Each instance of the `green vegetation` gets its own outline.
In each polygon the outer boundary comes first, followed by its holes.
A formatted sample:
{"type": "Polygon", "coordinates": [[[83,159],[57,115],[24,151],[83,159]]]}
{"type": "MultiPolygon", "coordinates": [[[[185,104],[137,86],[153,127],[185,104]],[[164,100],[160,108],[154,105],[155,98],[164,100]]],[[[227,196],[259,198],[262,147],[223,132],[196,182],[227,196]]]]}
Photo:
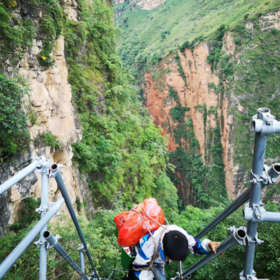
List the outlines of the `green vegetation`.
{"type": "Polygon", "coordinates": [[[154,71],[151,72],[151,77],[152,79],[155,83],[156,88],[160,90],[160,92],[163,92],[165,87],[166,80],[165,77],[165,73],[166,73],[163,68],[162,65],[159,65],[159,67],[156,67],[154,71]]]}
{"type": "MultiPolygon", "coordinates": [[[[69,82],[71,83],[74,103],[82,123],[83,141],[73,144],[74,161],[81,171],[89,175],[88,183],[91,189],[95,202],[100,206],[108,205],[117,192],[121,190],[126,204],[130,206],[134,203],[142,201],[145,197],[154,196],[162,201],[164,209],[172,209],[176,203],[176,190],[166,174],[168,156],[166,148],[166,139],[160,135],[159,129],[155,128],[147,110],[143,108],[141,102],[136,95],[135,89],[129,85],[132,80],[128,71],[122,67],[116,48],[115,39],[115,29],[113,25],[113,19],[112,6],[101,0],[87,2],[79,1],[81,22],[76,22],[68,19],[64,21],[64,34],[66,42],[67,58],[69,69],[69,82]],[[80,50],[85,47],[88,55],[84,55],[80,50]]],[[[165,75],[164,68],[154,69],[152,75],[156,83],[161,81],[161,76],[165,75]]]]}
{"type": "Polygon", "coordinates": [[[80,213],[82,209],[82,203],[79,196],[76,196],[76,201],[75,202],[77,209],[78,213],[80,213]]]}
{"type": "Polygon", "coordinates": [[[180,100],[178,95],[177,92],[178,91],[176,91],[171,87],[169,85],[168,90],[169,88],[169,94],[168,96],[172,98],[173,98],[174,101],[177,102],[178,106],[180,104],[180,100]]]}
{"type": "Polygon", "coordinates": [[[212,66],[212,71],[217,68],[217,63],[218,63],[220,59],[222,54],[224,54],[226,53],[222,51],[223,41],[224,36],[227,28],[226,27],[224,24],[220,26],[215,33],[213,42],[212,40],[211,43],[211,47],[209,56],[207,58],[207,62],[211,64],[212,66]]]}
{"type": "Polygon", "coordinates": [[[27,127],[27,123],[26,116],[21,108],[21,99],[23,95],[27,93],[27,86],[22,79],[7,79],[4,75],[0,74],[0,161],[3,161],[3,159],[18,152],[24,151],[29,143],[29,133],[27,127]]]}
{"type": "Polygon", "coordinates": [[[40,148],[40,147],[49,146],[56,150],[60,150],[61,149],[61,145],[57,139],[57,137],[51,133],[47,132],[43,132],[43,133],[36,135],[38,136],[34,139],[34,143],[35,147],[40,148]]]}
{"type": "Polygon", "coordinates": [[[219,136],[219,130],[215,129],[215,135],[212,146],[213,162],[208,166],[204,165],[200,152],[200,146],[193,130],[193,123],[190,118],[184,124],[184,118],[182,117],[174,129],[174,137],[178,146],[174,152],[170,152],[169,158],[171,163],[176,166],[175,171],[169,171],[168,174],[171,180],[177,187],[179,192],[179,196],[185,206],[186,205],[191,204],[201,208],[207,208],[211,206],[216,206],[227,201],[227,195],[225,185],[225,179],[224,166],[222,158],[222,148],[219,136]]]}
{"type": "Polygon", "coordinates": [[[178,106],[171,108],[170,113],[170,115],[174,121],[183,121],[185,116],[185,112],[189,111],[191,109],[188,107],[183,107],[179,102],[178,106]]]}
{"type": "MultiPolygon", "coordinates": [[[[43,48],[40,57],[37,58],[42,66],[52,66],[53,64],[52,59],[50,55],[54,47],[54,40],[58,38],[62,32],[63,20],[63,10],[59,2],[55,0],[38,0],[39,4],[44,6],[42,17],[39,16],[39,14],[35,16],[36,21],[28,17],[23,20],[17,20],[15,24],[10,24],[10,20],[18,16],[12,11],[17,5],[16,0],[0,0],[0,35],[2,42],[0,50],[0,57],[3,59],[12,58],[12,63],[15,67],[25,51],[32,46],[32,41],[35,37],[37,32],[43,33],[43,48]]],[[[35,0],[31,1],[33,5],[37,6],[39,5],[35,0]]]]}
{"type": "Polygon", "coordinates": [[[37,122],[38,116],[37,112],[33,109],[30,109],[26,114],[28,118],[30,121],[31,125],[39,124],[37,122]]]}
{"type": "Polygon", "coordinates": [[[10,25],[10,20],[11,16],[10,14],[11,9],[8,7],[12,7],[8,1],[4,3],[0,0],[0,35],[2,44],[0,50],[0,57],[8,59],[9,55],[16,59],[17,64],[22,54],[22,50],[32,46],[32,40],[35,31],[33,23],[27,19],[22,21],[19,25],[14,26],[10,25]]]}
{"type": "Polygon", "coordinates": [[[184,80],[185,84],[187,83],[186,75],[185,74],[182,66],[180,62],[180,58],[178,54],[178,52],[175,57],[175,59],[177,62],[178,67],[177,69],[181,76],[184,80]]]}
{"type": "MultiPolygon", "coordinates": [[[[219,26],[223,24],[232,28],[245,18],[248,20],[260,15],[279,8],[279,4],[277,0],[272,0],[268,2],[261,0],[238,0],[234,1],[230,0],[206,0],[202,1],[188,0],[186,1],[177,0],[167,1],[153,10],[142,10],[137,7],[132,7],[126,2],[126,8],[123,14],[116,18],[116,24],[124,33],[118,38],[119,52],[125,65],[132,69],[137,68],[141,70],[146,61],[150,62],[155,59],[164,58],[171,52],[177,52],[178,46],[183,48],[194,46],[190,43],[198,36],[211,38],[219,26]],[[167,30],[168,34],[163,40],[161,34],[167,30]]],[[[115,5],[115,9],[117,9],[125,4],[115,5]]],[[[132,71],[133,74],[138,71],[132,71]]]]}

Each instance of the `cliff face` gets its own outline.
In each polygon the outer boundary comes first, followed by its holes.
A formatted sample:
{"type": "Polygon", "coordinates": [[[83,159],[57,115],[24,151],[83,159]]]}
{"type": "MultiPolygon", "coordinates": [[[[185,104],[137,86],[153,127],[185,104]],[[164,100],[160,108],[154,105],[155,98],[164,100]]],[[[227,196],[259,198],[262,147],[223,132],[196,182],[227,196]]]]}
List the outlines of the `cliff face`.
{"type": "MultiPolygon", "coordinates": [[[[164,88],[161,92],[157,87],[157,81],[152,78],[151,73],[146,73],[145,78],[145,96],[146,100],[145,104],[153,116],[155,125],[160,125],[163,129],[163,134],[167,134],[168,128],[163,123],[168,123],[168,118],[170,123],[171,133],[169,136],[169,143],[168,147],[169,151],[174,151],[178,145],[172,136],[173,132],[173,128],[176,124],[170,115],[170,109],[176,105],[175,100],[169,94],[169,88],[171,87],[177,92],[181,105],[190,108],[186,115],[193,120],[193,126],[195,135],[199,142],[201,152],[204,159],[204,146],[205,140],[203,114],[195,106],[206,104],[208,109],[218,106],[219,96],[213,92],[215,90],[208,87],[209,83],[213,83],[218,86],[219,80],[217,75],[211,73],[210,65],[205,62],[208,55],[208,47],[206,43],[202,43],[192,51],[189,49],[185,49],[184,53],[178,52],[180,62],[187,80],[187,85],[178,70],[178,65],[173,56],[169,56],[160,68],[163,73],[162,79],[164,79],[164,88]]],[[[207,118],[207,127],[216,128],[216,119],[214,114],[210,114],[207,118]]],[[[187,116],[184,120],[187,121],[187,116]]]]}
{"type": "MultiPolygon", "coordinates": [[[[199,149],[197,153],[201,155],[205,165],[210,166],[214,163],[217,156],[212,146],[219,141],[223,150],[219,155],[223,162],[225,174],[216,174],[217,178],[225,175],[225,184],[228,196],[233,200],[242,192],[249,179],[249,171],[251,167],[252,159],[253,135],[250,131],[250,118],[256,111],[258,107],[268,107],[277,115],[277,110],[274,105],[280,100],[277,96],[279,89],[276,72],[271,73],[271,63],[276,71],[278,63],[277,36],[279,28],[279,12],[274,12],[259,18],[258,22],[247,22],[244,27],[239,24],[234,32],[226,32],[221,42],[222,46],[218,49],[210,51],[211,44],[202,42],[192,50],[187,48],[182,52],[178,50],[178,55],[171,55],[158,64],[156,68],[146,73],[144,87],[146,100],[145,104],[155,119],[154,124],[162,127],[162,134],[168,135],[169,144],[168,148],[171,153],[180,147],[189,152],[190,146],[186,141],[191,135],[177,134],[183,123],[174,113],[176,108],[186,123],[191,118],[193,132],[199,144],[199,149]],[[248,46],[242,47],[242,37],[247,38],[248,46]],[[213,138],[213,132],[219,130],[217,138],[213,138]],[[213,59],[216,66],[207,62],[208,59],[213,59]],[[221,59],[216,63],[213,53],[221,59]],[[185,108],[180,109],[178,105],[185,108]],[[267,70],[270,74],[266,75],[267,70]],[[176,93],[178,97],[176,102],[176,93]]],[[[172,162],[180,167],[174,173],[175,179],[173,180],[182,196],[186,196],[186,192],[191,192],[189,180],[183,178],[190,176],[194,170],[183,175],[179,172],[182,168],[180,161],[172,162]]],[[[274,139],[269,137],[266,164],[277,161],[277,153],[274,149],[274,139]]],[[[277,192],[271,190],[271,196],[277,196],[277,192]]],[[[178,152],[175,157],[182,157],[178,152]]],[[[191,129],[188,125],[185,129],[191,129]]]]}
{"type": "MultiPolygon", "coordinates": [[[[44,156],[53,163],[59,163],[64,165],[61,172],[70,197],[74,205],[77,196],[83,200],[80,191],[83,185],[78,184],[76,177],[79,177],[79,172],[75,170],[72,164],[73,153],[70,145],[82,139],[80,121],[76,116],[71,101],[72,98],[71,87],[68,82],[68,71],[66,63],[64,45],[64,39],[62,35],[55,43],[55,48],[51,55],[53,60],[54,67],[45,67],[40,65],[37,59],[41,52],[42,48],[42,40],[39,38],[33,40],[32,46],[23,56],[16,66],[11,65],[9,60],[5,61],[4,67],[7,76],[12,77],[16,74],[25,78],[29,85],[29,91],[28,96],[24,96],[22,102],[24,111],[27,115],[31,113],[34,116],[33,121],[28,117],[28,125],[30,134],[31,142],[27,153],[17,155],[13,160],[6,163],[0,171],[0,183],[2,183],[29,164],[32,156],[44,156]],[[61,147],[58,151],[53,147],[46,146],[41,143],[36,142],[36,138],[44,132],[54,135],[59,143],[61,147]]],[[[17,221],[17,211],[21,201],[27,197],[41,198],[41,175],[33,172],[3,195],[0,202],[0,234],[2,234],[6,225],[17,221]]],[[[50,179],[49,190],[49,202],[57,200],[61,195],[54,179],[50,179]]],[[[76,19],[76,1],[66,3],[65,10],[71,19],[76,19]]],[[[18,10],[19,15],[26,6],[22,6],[18,10]]],[[[67,212],[65,205],[62,209],[62,213],[67,212]]],[[[31,12],[32,8],[27,11],[31,12]]]]}
{"type": "MultiPolygon", "coordinates": [[[[224,140],[224,146],[228,144],[228,138],[229,128],[226,107],[226,99],[220,94],[215,93],[214,87],[219,85],[220,82],[217,74],[211,71],[211,67],[206,61],[209,51],[207,43],[203,42],[192,50],[186,48],[183,53],[178,50],[177,56],[169,55],[159,67],[155,71],[145,73],[145,105],[154,117],[154,125],[162,127],[162,135],[168,135],[168,150],[172,153],[179,147],[183,147],[184,150],[190,150],[191,143],[187,143],[190,136],[178,136],[178,130],[181,129],[183,123],[187,123],[190,119],[192,122],[192,129],[199,144],[198,154],[200,154],[205,165],[209,165],[213,164],[213,156],[211,153],[211,147],[214,141],[213,129],[222,129],[221,124],[221,117],[223,114],[225,122],[224,129],[221,133],[224,140]],[[177,108],[184,108],[186,109],[178,113],[183,115],[183,120],[173,115],[171,111],[177,108]],[[172,96],[172,92],[177,94],[172,96]]],[[[186,203],[192,203],[191,194],[191,183],[188,175],[180,168],[174,173],[179,182],[174,181],[180,193],[181,199],[186,203]]],[[[233,174],[227,173],[226,187],[229,197],[233,199],[235,188],[231,183],[233,174]]],[[[224,163],[228,163],[232,158],[228,159],[224,152],[224,163]]],[[[175,155],[175,166],[180,166],[183,162],[178,162],[175,155]]],[[[227,169],[233,168],[228,165],[227,169]]],[[[189,129],[189,127],[185,127],[184,129],[189,129]]]]}

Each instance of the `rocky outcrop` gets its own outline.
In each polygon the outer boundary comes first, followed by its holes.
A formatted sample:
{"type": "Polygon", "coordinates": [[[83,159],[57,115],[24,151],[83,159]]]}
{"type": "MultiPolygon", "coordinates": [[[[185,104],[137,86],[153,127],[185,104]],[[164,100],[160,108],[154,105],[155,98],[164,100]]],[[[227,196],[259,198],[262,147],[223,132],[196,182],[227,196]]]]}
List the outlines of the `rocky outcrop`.
{"type": "MultiPolygon", "coordinates": [[[[200,153],[205,164],[210,166],[213,162],[210,150],[213,142],[213,130],[218,127],[227,144],[228,142],[228,136],[223,134],[221,122],[221,116],[227,115],[226,106],[226,101],[220,93],[215,92],[215,87],[220,86],[218,75],[211,71],[211,67],[206,61],[209,51],[208,46],[204,41],[192,50],[186,48],[183,53],[178,50],[178,56],[170,55],[154,70],[145,74],[145,105],[151,113],[153,115],[155,126],[162,126],[162,135],[168,135],[168,151],[173,152],[180,146],[187,150],[190,148],[184,143],[187,139],[181,138],[178,143],[178,130],[183,130],[188,129],[183,125],[191,118],[193,130],[200,147],[200,153]],[[183,118],[180,122],[172,117],[172,109],[176,108],[180,111],[180,106],[185,108],[186,113],[181,111],[183,118]],[[171,91],[175,91],[178,98],[174,99],[170,93],[171,91]]],[[[173,176],[176,178],[174,182],[177,187],[183,202],[187,204],[190,203],[192,190],[186,174],[180,173],[177,169],[173,176]]],[[[232,178],[228,178],[226,185],[228,195],[233,199],[233,186],[229,183],[232,178]]],[[[231,157],[227,158],[225,156],[224,160],[229,161],[233,159],[231,157]]],[[[182,162],[178,162],[178,166],[182,166],[182,162]]],[[[175,161],[173,164],[177,165],[175,161]]]]}
{"type": "MultiPolygon", "coordinates": [[[[176,102],[169,95],[169,86],[176,91],[180,100],[180,104],[184,107],[189,107],[189,111],[186,114],[185,121],[190,117],[193,122],[193,129],[200,146],[200,152],[206,165],[210,163],[205,157],[207,147],[207,142],[211,142],[210,135],[213,129],[218,126],[221,132],[221,142],[223,149],[223,159],[226,173],[225,180],[228,195],[232,200],[237,196],[238,192],[243,186],[244,182],[237,179],[239,175],[238,171],[240,167],[239,165],[234,165],[233,159],[234,151],[234,147],[232,139],[234,134],[233,117],[229,112],[229,104],[226,96],[216,93],[214,89],[220,82],[217,74],[213,73],[206,59],[209,54],[207,43],[203,42],[192,50],[186,48],[183,54],[178,50],[179,61],[186,79],[186,84],[182,75],[178,70],[178,63],[173,56],[169,56],[160,67],[163,68],[162,81],[164,81],[164,89],[160,91],[158,84],[152,77],[154,73],[148,72],[145,76],[145,96],[146,100],[145,104],[153,116],[155,125],[160,125],[163,130],[162,135],[168,135],[168,151],[174,151],[177,146],[174,136],[174,129],[176,126],[170,115],[170,110],[176,106],[176,102]],[[204,105],[206,110],[206,115],[202,108],[204,105]],[[170,123],[170,128],[164,124],[170,123]],[[220,123],[223,118],[223,125],[220,123]]],[[[228,33],[224,39],[223,49],[233,55],[235,52],[235,45],[232,37],[228,33]]],[[[230,98],[237,101],[238,105],[238,110],[243,111],[243,107],[239,103],[233,92],[230,98]]]]}
{"type": "MultiPolygon", "coordinates": [[[[49,132],[56,136],[62,148],[57,151],[52,147],[48,147],[36,148],[32,143],[27,154],[14,159],[15,164],[10,164],[2,171],[1,182],[3,182],[27,165],[28,165],[32,156],[43,156],[51,160],[51,162],[59,163],[64,165],[61,172],[70,197],[74,205],[77,196],[81,196],[78,184],[73,172],[72,159],[73,156],[72,151],[71,144],[82,139],[80,123],[75,115],[73,107],[71,103],[71,88],[67,80],[68,76],[68,72],[64,55],[64,40],[62,36],[56,42],[55,49],[52,55],[55,66],[46,70],[40,67],[36,57],[40,52],[41,41],[33,40],[33,46],[28,53],[25,53],[19,64],[17,69],[12,69],[10,75],[13,75],[12,71],[18,71],[19,75],[25,77],[29,84],[30,90],[28,96],[25,96],[23,102],[26,113],[31,112],[37,116],[36,124],[32,124],[29,119],[29,131],[31,136],[31,140],[35,140],[38,135],[44,132],[49,132]]],[[[1,219],[3,224],[8,223],[12,223],[16,220],[17,208],[22,199],[31,196],[35,198],[41,197],[41,176],[37,174],[33,173],[10,189],[1,205],[5,211],[5,216],[1,219]]],[[[57,187],[56,182],[52,179],[49,186],[49,201],[56,201],[60,194],[57,187]]],[[[66,210],[62,208],[62,213],[66,210]]]]}
{"type": "MultiPolygon", "coordinates": [[[[146,100],[145,104],[153,116],[154,118],[155,125],[159,125],[162,127],[164,136],[168,130],[164,123],[170,122],[171,132],[169,136],[169,143],[168,147],[169,151],[175,151],[177,145],[172,135],[173,134],[174,122],[170,115],[170,111],[176,104],[173,99],[169,97],[169,87],[172,87],[177,93],[180,100],[180,104],[185,107],[191,107],[187,114],[193,121],[195,135],[199,142],[202,155],[204,156],[204,144],[205,140],[203,114],[196,106],[206,104],[207,108],[217,107],[219,100],[219,96],[215,93],[213,89],[208,86],[211,82],[218,86],[219,80],[216,74],[211,73],[211,68],[206,62],[206,58],[209,54],[207,43],[203,43],[195,48],[193,52],[189,49],[185,49],[184,53],[178,52],[180,58],[180,62],[187,80],[187,85],[178,70],[178,66],[172,55],[168,57],[161,67],[163,68],[163,79],[165,83],[164,89],[162,92],[157,88],[156,81],[153,81],[151,73],[146,73],[145,78],[145,96],[146,100]]],[[[207,127],[216,127],[216,120],[214,114],[210,114],[207,118],[207,127]]]]}
{"type": "MultiPolygon", "coordinates": [[[[27,97],[25,95],[22,101],[24,109],[27,115],[32,114],[32,122],[29,117],[29,130],[31,137],[31,144],[26,153],[14,157],[13,161],[7,162],[0,171],[0,183],[2,183],[29,164],[32,156],[43,156],[52,162],[64,165],[61,172],[71,200],[74,205],[77,195],[83,201],[80,189],[87,188],[86,179],[82,182],[79,178],[79,171],[74,169],[72,162],[73,153],[72,152],[71,144],[81,140],[82,136],[80,122],[76,115],[71,101],[72,97],[71,91],[71,87],[68,82],[68,71],[64,51],[64,39],[62,35],[55,43],[55,49],[51,55],[53,59],[53,66],[49,67],[41,66],[37,58],[40,54],[43,42],[39,39],[33,39],[33,45],[24,55],[16,67],[11,65],[6,61],[5,66],[6,74],[11,77],[17,73],[26,79],[29,85],[30,90],[27,97]],[[34,139],[43,132],[52,133],[60,144],[61,149],[57,150],[53,147],[38,145],[34,145],[34,139]]],[[[10,190],[0,197],[0,236],[4,231],[4,227],[8,224],[15,222],[17,218],[17,210],[22,200],[27,197],[41,198],[41,176],[35,172],[33,172],[20,182],[13,186],[10,190]]],[[[56,201],[61,195],[54,179],[50,179],[49,190],[49,201],[56,201]]],[[[75,1],[66,1],[66,12],[71,19],[77,20],[77,5],[75,1]]],[[[65,205],[61,210],[62,213],[67,213],[65,205]]]]}
{"type": "Polygon", "coordinates": [[[280,11],[275,12],[269,13],[266,15],[261,17],[260,19],[261,31],[269,31],[274,28],[280,30],[280,11]]]}
{"type": "MultiPolygon", "coordinates": [[[[115,0],[114,3],[114,5],[122,4],[126,2],[129,2],[129,4],[134,4],[134,3],[141,9],[147,10],[151,10],[164,3],[167,0],[131,0],[127,1],[121,0],[115,0]]],[[[118,16],[117,14],[116,16],[118,16]]]]}
{"type": "Polygon", "coordinates": [[[141,9],[147,10],[151,10],[164,3],[167,0],[136,0],[135,2],[137,6],[141,9]]]}

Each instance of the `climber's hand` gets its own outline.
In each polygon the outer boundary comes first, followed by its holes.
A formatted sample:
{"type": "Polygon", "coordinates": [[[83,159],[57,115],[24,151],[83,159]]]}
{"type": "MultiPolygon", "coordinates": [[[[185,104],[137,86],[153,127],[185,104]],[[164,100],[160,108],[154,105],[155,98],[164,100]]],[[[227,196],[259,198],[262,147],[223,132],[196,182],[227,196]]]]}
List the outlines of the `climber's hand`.
{"type": "MultiPolygon", "coordinates": [[[[217,254],[217,248],[220,244],[220,242],[210,242],[208,245],[211,250],[216,254],[217,254]]],[[[225,252],[224,252],[220,255],[224,255],[225,252]]]]}

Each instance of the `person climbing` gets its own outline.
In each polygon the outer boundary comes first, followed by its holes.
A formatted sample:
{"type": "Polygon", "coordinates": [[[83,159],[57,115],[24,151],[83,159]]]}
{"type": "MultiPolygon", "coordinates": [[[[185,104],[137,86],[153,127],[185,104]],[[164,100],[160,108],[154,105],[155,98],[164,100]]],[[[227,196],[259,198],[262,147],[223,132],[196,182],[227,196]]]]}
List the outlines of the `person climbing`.
{"type": "Polygon", "coordinates": [[[158,229],[147,234],[140,239],[139,243],[134,246],[135,252],[135,258],[132,265],[133,270],[130,270],[128,275],[123,278],[123,280],[166,280],[165,271],[165,265],[168,265],[171,261],[175,262],[184,261],[187,256],[189,251],[193,254],[197,255],[208,254],[212,251],[216,254],[216,250],[220,243],[218,242],[213,242],[208,239],[200,241],[188,233],[183,229],[175,225],[167,225],[158,229]]]}

